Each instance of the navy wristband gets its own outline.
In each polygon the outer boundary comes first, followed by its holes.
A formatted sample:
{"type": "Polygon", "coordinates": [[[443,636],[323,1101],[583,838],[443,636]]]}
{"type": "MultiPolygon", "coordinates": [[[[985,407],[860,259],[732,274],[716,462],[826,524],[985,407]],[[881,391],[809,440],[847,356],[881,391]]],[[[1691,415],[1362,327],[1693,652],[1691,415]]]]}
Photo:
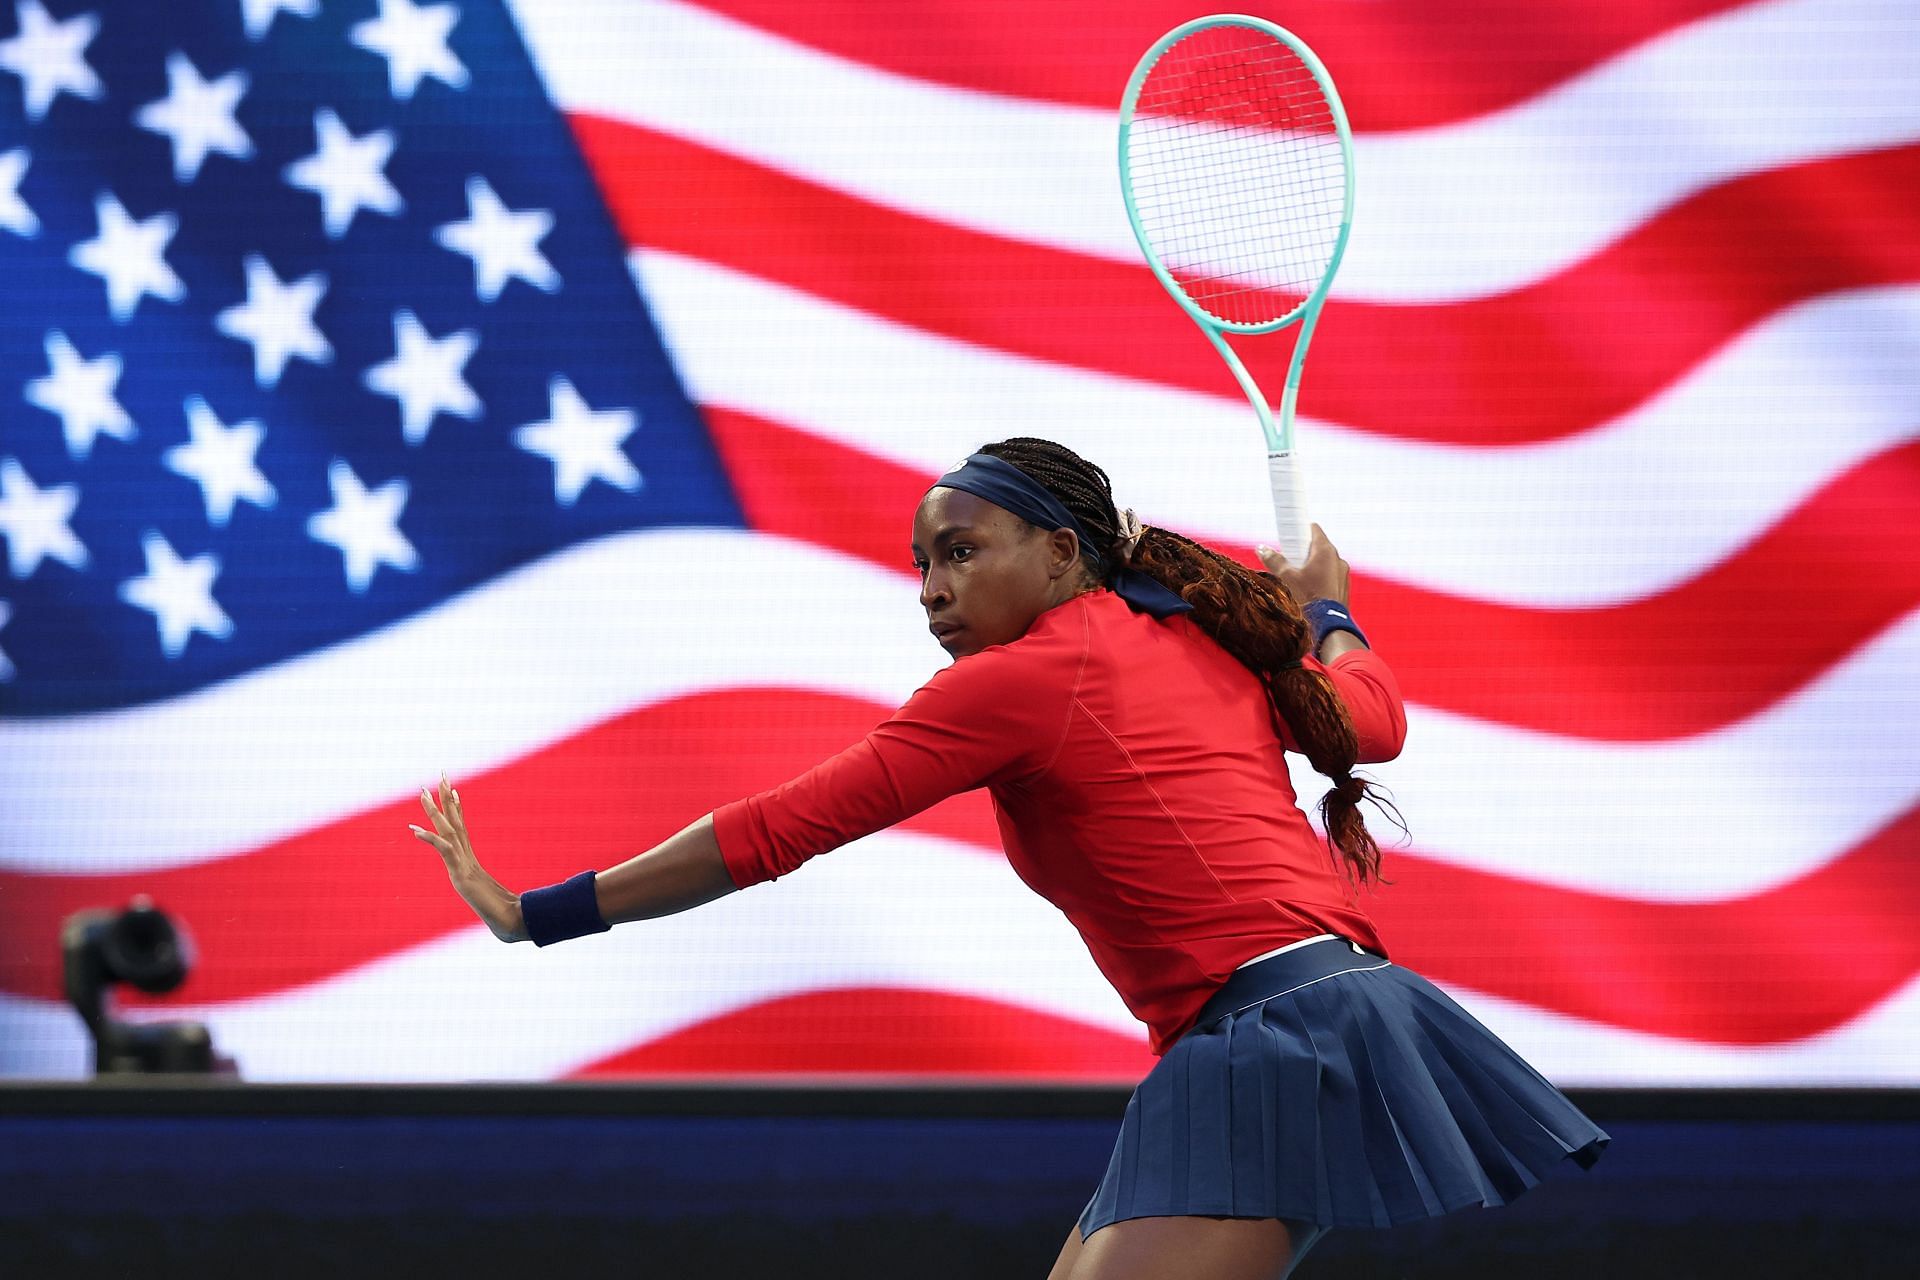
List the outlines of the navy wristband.
{"type": "Polygon", "coordinates": [[[1357,637],[1364,646],[1368,643],[1365,635],[1354,621],[1346,604],[1323,597],[1308,602],[1301,611],[1313,629],[1313,650],[1316,656],[1320,645],[1326,636],[1335,631],[1346,631],[1357,637]]]}
{"type": "Polygon", "coordinates": [[[587,870],[559,883],[520,894],[523,922],[530,938],[538,947],[572,938],[607,931],[611,926],[600,916],[595,897],[595,871],[587,870]]]}

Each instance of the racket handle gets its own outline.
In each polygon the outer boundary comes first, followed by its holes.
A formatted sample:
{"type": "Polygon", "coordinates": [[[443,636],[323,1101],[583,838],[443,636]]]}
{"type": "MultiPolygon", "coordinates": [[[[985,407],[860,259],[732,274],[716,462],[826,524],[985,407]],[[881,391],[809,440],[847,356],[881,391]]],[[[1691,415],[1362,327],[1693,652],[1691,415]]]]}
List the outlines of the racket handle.
{"type": "Polygon", "coordinates": [[[1277,547],[1292,565],[1298,566],[1304,562],[1311,540],[1311,529],[1307,514],[1303,479],[1297,448],[1270,452],[1268,458],[1278,537],[1277,547]]]}

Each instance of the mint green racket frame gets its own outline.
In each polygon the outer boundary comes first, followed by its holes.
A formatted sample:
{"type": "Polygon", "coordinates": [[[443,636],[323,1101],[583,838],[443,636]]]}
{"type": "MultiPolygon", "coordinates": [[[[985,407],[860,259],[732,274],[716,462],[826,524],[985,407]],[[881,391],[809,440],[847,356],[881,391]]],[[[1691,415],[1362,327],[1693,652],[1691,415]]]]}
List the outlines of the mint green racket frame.
{"type": "Polygon", "coordinates": [[[1290,32],[1265,19],[1239,14],[1216,14],[1185,22],[1159,39],[1140,59],[1127,85],[1120,111],[1118,153],[1123,200],[1133,233],[1149,266],[1165,289],[1205,334],[1230,370],[1257,415],[1267,442],[1281,552],[1295,565],[1303,561],[1311,537],[1293,429],[1302,366],[1321,311],[1349,240],[1354,200],[1353,140],[1344,107],[1324,64],[1306,44],[1290,32]],[[1232,322],[1216,317],[1194,302],[1166,267],[1141,224],[1134,196],[1129,141],[1139,95],[1155,64],[1172,46],[1203,29],[1236,25],[1265,33],[1289,47],[1307,67],[1326,96],[1343,154],[1345,185],[1342,218],[1330,260],[1316,288],[1294,309],[1278,319],[1259,323],[1232,322]],[[1265,334],[1297,323],[1302,326],[1287,372],[1277,421],[1262,391],[1223,337],[1224,333],[1265,334]]]}

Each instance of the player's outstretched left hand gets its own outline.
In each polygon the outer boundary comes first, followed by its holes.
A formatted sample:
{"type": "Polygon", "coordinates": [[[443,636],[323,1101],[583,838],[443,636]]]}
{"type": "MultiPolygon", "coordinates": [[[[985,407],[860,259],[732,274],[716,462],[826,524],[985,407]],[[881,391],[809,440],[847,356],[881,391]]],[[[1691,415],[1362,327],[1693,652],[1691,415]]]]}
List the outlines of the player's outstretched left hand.
{"type": "Polygon", "coordinates": [[[454,888],[495,936],[506,943],[528,940],[517,895],[510,893],[478,863],[468,834],[459,797],[443,773],[437,800],[431,789],[423,788],[420,794],[422,804],[435,829],[430,832],[417,826],[409,826],[415,836],[439,850],[454,888]]]}

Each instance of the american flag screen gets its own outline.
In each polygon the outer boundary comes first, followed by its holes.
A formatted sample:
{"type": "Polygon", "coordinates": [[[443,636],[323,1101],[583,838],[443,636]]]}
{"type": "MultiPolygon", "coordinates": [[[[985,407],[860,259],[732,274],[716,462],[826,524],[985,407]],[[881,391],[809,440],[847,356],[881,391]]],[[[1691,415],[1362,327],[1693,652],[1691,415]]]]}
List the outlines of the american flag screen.
{"type": "MultiPolygon", "coordinates": [[[[1115,173],[1116,106],[1135,58],[1193,9],[1170,2],[623,0],[0,0],[0,1075],[80,1076],[92,1068],[86,1033],[62,994],[61,921],[147,895],[192,937],[192,975],[168,996],[122,995],[125,1017],[201,1020],[247,1079],[368,1081],[837,1074],[1132,1083],[1151,1065],[1145,1038],[1064,918],[1008,870],[984,795],[971,793],[709,907],[548,948],[500,945],[406,828],[443,769],[459,785],[480,860],[515,890],[614,865],[724,802],[783,781],[859,738],[948,660],[926,633],[908,546],[911,510],[933,477],[988,439],[1057,438],[1109,469],[1121,505],[1249,561],[1273,522],[1258,426],[1217,357],[1155,282],[1130,236],[1115,173]]],[[[1502,0],[1307,1],[1253,10],[1300,33],[1331,69],[1355,128],[1355,229],[1306,367],[1298,426],[1316,514],[1354,569],[1353,609],[1407,694],[1405,753],[1372,769],[1409,823],[1366,902],[1388,944],[1564,1085],[1920,1084],[1920,93],[1920,19],[1903,0],[1661,0],[1593,7],[1502,0]]],[[[1240,347],[1263,386],[1281,385],[1289,340],[1240,347]]]]}

